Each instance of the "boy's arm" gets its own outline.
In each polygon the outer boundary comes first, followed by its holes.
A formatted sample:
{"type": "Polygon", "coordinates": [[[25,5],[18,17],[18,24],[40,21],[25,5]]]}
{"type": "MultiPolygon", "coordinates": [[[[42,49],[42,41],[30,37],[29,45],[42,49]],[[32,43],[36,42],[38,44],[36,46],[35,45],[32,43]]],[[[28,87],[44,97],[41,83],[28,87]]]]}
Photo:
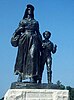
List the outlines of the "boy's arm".
{"type": "Polygon", "coordinates": [[[57,45],[56,44],[54,45],[53,43],[53,47],[52,51],[53,55],[55,53],[57,49],[57,45]]]}

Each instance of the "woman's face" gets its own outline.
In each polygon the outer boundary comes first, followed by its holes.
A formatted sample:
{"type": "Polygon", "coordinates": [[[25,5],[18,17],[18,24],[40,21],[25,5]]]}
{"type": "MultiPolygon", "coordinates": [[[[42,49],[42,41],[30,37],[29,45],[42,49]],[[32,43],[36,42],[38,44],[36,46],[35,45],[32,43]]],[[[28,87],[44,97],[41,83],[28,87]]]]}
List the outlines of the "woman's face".
{"type": "Polygon", "coordinates": [[[31,15],[32,15],[32,9],[30,8],[28,8],[28,14],[31,15]]]}

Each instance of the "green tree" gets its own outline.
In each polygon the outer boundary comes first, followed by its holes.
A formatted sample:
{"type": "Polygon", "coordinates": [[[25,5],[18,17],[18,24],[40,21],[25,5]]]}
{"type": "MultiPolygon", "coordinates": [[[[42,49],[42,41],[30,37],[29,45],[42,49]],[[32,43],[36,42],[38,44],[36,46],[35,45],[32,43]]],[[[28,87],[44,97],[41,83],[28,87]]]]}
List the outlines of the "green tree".
{"type": "Polygon", "coordinates": [[[69,86],[67,86],[66,89],[69,90],[69,94],[70,100],[74,100],[74,88],[73,88],[69,86]]]}

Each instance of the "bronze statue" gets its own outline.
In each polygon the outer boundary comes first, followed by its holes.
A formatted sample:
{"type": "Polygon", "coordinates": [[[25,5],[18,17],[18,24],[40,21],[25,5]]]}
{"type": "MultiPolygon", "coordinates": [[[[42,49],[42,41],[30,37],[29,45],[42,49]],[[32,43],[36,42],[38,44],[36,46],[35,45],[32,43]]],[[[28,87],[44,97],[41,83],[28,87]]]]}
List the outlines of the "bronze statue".
{"type": "Polygon", "coordinates": [[[41,43],[42,39],[41,35],[39,31],[39,25],[38,20],[37,22],[34,18],[34,7],[30,4],[28,4],[26,9],[25,12],[23,19],[21,20],[18,27],[15,31],[11,39],[11,42],[12,46],[17,47],[18,45],[18,51],[15,65],[14,69],[14,73],[17,75],[19,75],[18,82],[23,82],[21,81],[27,78],[30,78],[32,82],[35,82],[36,84],[37,81],[39,68],[40,56],[41,43]]]}
{"type": "Polygon", "coordinates": [[[51,35],[52,34],[48,31],[45,31],[43,34],[44,39],[45,38],[42,42],[42,46],[41,59],[41,63],[40,72],[40,76],[41,76],[39,80],[39,83],[41,83],[42,75],[44,68],[45,62],[47,67],[47,72],[48,84],[51,83],[52,73],[51,68],[52,64],[52,60],[51,53],[53,53],[53,55],[56,51],[57,46],[56,43],[54,47],[54,45],[49,39],[51,35]]]}

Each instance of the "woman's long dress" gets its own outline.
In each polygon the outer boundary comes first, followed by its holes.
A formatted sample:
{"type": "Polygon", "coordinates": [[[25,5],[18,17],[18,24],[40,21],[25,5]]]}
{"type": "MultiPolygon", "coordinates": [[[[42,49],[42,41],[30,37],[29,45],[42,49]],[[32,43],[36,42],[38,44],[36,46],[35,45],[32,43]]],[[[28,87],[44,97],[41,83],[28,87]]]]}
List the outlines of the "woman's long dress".
{"type": "Polygon", "coordinates": [[[15,47],[19,46],[18,47],[18,51],[15,65],[14,70],[15,73],[18,74],[22,74],[23,78],[23,79],[31,77],[36,77],[38,76],[39,66],[40,56],[41,40],[41,36],[39,32],[39,25],[37,21],[35,19],[29,20],[26,18],[21,21],[20,22],[19,26],[16,30],[11,39],[11,44],[15,47]]]}

